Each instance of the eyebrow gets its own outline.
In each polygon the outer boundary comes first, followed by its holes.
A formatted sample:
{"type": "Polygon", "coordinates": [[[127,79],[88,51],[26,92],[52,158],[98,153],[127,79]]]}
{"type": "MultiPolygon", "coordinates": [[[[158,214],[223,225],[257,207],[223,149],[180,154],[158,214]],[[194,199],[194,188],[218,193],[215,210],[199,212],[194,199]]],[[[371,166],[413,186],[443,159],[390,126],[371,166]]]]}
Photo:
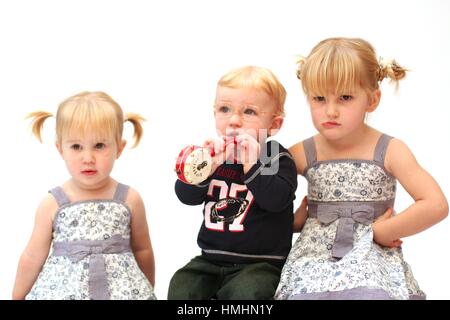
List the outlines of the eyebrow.
{"type": "Polygon", "coordinates": [[[218,100],[216,103],[216,104],[219,103],[231,103],[231,100],[218,100]]]}
{"type": "MultiPolygon", "coordinates": [[[[80,140],[75,139],[71,140],[68,140],[64,143],[72,144],[73,143],[81,143],[84,141],[80,140]]],[[[101,142],[103,143],[108,142],[111,140],[103,139],[96,139],[92,142],[97,143],[101,142]]]]}
{"type": "Polygon", "coordinates": [[[235,104],[230,100],[220,100],[216,102],[215,105],[223,103],[227,103],[233,106],[244,107],[252,106],[255,107],[261,107],[258,105],[253,103],[245,102],[241,104],[235,104]]]}

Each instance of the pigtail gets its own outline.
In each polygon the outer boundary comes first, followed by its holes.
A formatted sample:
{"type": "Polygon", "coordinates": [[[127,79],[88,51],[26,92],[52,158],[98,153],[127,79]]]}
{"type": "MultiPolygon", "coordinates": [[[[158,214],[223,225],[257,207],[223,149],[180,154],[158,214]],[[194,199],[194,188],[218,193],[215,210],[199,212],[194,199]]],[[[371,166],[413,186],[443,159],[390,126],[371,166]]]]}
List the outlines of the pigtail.
{"type": "Polygon", "coordinates": [[[301,69],[305,63],[306,61],[306,57],[302,56],[297,56],[297,63],[296,61],[297,66],[296,75],[299,80],[301,80],[301,69]]]}
{"type": "Polygon", "coordinates": [[[403,79],[406,75],[406,72],[410,70],[404,68],[397,63],[394,59],[384,59],[380,58],[379,64],[378,81],[380,82],[385,78],[389,78],[391,81],[396,83],[396,87],[398,87],[398,81],[403,79]]]}
{"type": "Polygon", "coordinates": [[[135,138],[135,142],[132,147],[132,148],[136,147],[139,143],[142,137],[143,133],[143,128],[141,123],[146,120],[146,119],[141,116],[141,115],[134,113],[126,113],[125,116],[124,122],[128,121],[132,123],[134,130],[133,138],[135,138]]]}
{"type": "Polygon", "coordinates": [[[26,117],[26,119],[30,118],[32,119],[31,126],[32,132],[41,143],[42,143],[42,141],[41,134],[44,122],[46,119],[53,116],[51,113],[43,111],[37,111],[29,113],[26,117]]]}

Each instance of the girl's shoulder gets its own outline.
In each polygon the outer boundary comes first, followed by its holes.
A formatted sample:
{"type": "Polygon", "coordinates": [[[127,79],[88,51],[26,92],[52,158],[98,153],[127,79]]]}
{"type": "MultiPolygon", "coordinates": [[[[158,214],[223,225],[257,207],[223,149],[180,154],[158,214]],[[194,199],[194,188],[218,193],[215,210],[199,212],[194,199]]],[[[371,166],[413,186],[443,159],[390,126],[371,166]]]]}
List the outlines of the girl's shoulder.
{"type": "Polygon", "coordinates": [[[303,175],[306,168],[308,164],[305,151],[305,147],[304,143],[308,140],[313,138],[312,136],[311,138],[303,140],[291,146],[288,150],[292,156],[295,162],[297,170],[297,173],[303,175]]]}
{"type": "Polygon", "coordinates": [[[126,199],[126,202],[131,202],[142,201],[142,199],[138,191],[130,186],[128,186],[128,191],[126,199]]]}
{"type": "Polygon", "coordinates": [[[57,201],[53,195],[49,193],[47,193],[43,198],[40,203],[37,210],[38,214],[46,215],[53,221],[58,210],[59,206],[59,205],[57,201]]]}
{"type": "Polygon", "coordinates": [[[124,201],[128,206],[130,208],[131,212],[134,212],[136,208],[140,208],[144,206],[143,200],[141,196],[137,190],[131,187],[128,187],[128,191],[124,201]]]}
{"type": "Polygon", "coordinates": [[[398,165],[403,165],[411,162],[415,163],[416,161],[415,157],[405,142],[397,138],[392,138],[387,146],[385,158],[384,165],[387,171],[392,174],[395,170],[394,167],[398,165]]]}

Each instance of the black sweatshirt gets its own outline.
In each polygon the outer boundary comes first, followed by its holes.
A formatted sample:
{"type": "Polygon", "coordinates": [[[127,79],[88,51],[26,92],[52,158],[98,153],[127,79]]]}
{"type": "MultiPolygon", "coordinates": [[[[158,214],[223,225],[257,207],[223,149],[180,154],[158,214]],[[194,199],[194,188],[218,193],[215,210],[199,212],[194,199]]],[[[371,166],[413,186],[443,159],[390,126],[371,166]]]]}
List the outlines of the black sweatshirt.
{"type": "Polygon", "coordinates": [[[198,235],[198,243],[205,258],[219,262],[242,263],[249,263],[265,261],[278,265],[284,263],[292,245],[293,223],[293,202],[297,185],[297,175],[295,163],[287,150],[277,142],[272,140],[265,145],[266,149],[262,150],[260,159],[244,176],[242,164],[224,164],[218,167],[211,177],[200,185],[190,185],[177,180],[175,186],[176,193],[181,202],[188,205],[198,205],[204,203],[204,219],[198,235]]]}

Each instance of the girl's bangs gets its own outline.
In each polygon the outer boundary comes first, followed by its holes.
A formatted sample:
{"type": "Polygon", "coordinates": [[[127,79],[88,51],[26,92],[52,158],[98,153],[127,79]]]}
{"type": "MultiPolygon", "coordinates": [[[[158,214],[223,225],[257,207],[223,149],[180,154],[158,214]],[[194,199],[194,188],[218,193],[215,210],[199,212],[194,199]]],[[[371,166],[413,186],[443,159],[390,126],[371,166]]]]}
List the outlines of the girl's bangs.
{"type": "Polygon", "coordinates": [[[121,126],[113,109],[108,106],[91,105],[90,103],[86,105],[78,105],[72,108],[67,108],[60,117],[60,130],[59,134],[60,138],[75,137],[79,137],[83,138],[88,135],[92,135],[99,140],[104,140],[117,139],[117,134],[120,133],[120,140],[123,126],[121,126]]]}
{"type": "Polygon", "coordinates": [[[302,84],[304,92],[309,96],[324,96],[329,93],[338,94],[336,95],[348,94],[354,91],[356,87],[361,85],[361,67],[358,61],[354,56],[350,56],[346,54],[336,54],[332,55],[326,56],[319,60],[314,60],[313,56],[307,65],[305,65],[301,75],[302,79],[302,84]]]}

